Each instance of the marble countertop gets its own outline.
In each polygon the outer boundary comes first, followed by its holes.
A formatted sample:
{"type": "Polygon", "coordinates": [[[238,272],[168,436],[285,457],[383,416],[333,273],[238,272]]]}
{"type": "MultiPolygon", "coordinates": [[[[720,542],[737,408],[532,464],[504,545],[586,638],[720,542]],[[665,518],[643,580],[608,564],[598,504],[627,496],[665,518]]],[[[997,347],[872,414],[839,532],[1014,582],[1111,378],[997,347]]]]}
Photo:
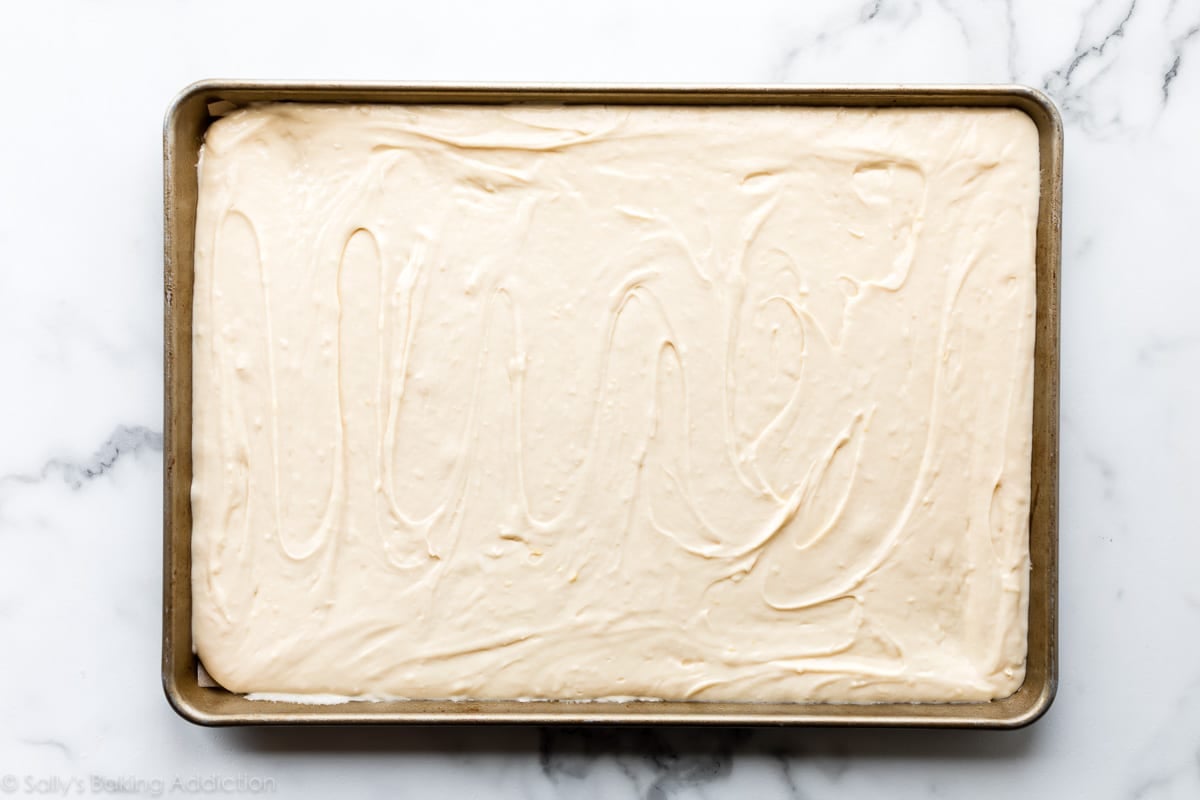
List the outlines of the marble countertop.
{"type": "Polygon", "coordinates": [[[1200,7],[1198,0],[1069,0],[1061,3],[894,0],[844,4],[746,0],[740,2],[436,3],[55,2],[8,5],[0,23],[0,70],[7,76],[0,157],[0,485],[0,793],[23,795],[146,794],[448,796],[659,798],[992,797],[1195,798],[1200,789],[1200,507],[1192,500],[1200,479],[1200,265],[1193,247],[1200,208],[1200,7]],[[161,475],[161,119],[167,103],[181,86],[201,77],[692,82],[1018,82],[1042,88],[1059,104],[1066,126],[1062,354],[1061,533],[1061,689],[1045,719],[1019,732],[536,730],[207,730],[179,720],[163,698],[159,678],[161,475]]]}

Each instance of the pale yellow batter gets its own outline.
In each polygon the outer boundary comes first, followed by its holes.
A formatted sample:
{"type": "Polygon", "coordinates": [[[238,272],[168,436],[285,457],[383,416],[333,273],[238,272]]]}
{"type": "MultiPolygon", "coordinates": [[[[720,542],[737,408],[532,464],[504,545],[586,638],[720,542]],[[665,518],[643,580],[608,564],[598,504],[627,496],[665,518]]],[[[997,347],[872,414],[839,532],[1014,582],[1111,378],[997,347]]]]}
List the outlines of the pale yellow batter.
{"type": "Polygon", "coordinates": [[[347,107],[270,105],[235,112],[210,128],[201,160],[194,307],[193,627],[198,656],[215,679],[233,692],[421,698],[642,698],[767,701],[955,701],[1006,697],[1023,682],[1026,639],[1038,151],[1034,123],[1017,110],[619,107],[347,107]]]}

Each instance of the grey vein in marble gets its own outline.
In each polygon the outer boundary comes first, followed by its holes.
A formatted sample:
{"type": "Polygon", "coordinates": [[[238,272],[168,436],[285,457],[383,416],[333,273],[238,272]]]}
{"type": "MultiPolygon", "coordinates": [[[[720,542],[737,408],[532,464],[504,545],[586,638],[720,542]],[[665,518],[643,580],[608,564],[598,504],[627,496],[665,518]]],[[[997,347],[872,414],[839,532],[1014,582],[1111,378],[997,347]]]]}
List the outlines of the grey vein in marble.
{"type": "Polygon", "coordinates": [[[69,761],[74,760],[74,756],[68,745],[57,739],[47,738],[45,739],[21,739],[23,744],[33,747],[39,747],[48,748],[60,752],[65,759],[69,761]]]}
{"type": "Polygon", "coordinates": [[[1064,117],[1082,117],[1079,108],[1084,89],[1101,74],[1111,67],[1111,61],[1102,65],[1099,73],[1081,85],[1076,78],[1076,72],[1084,64],[1103,57],[1113,43],[1125,37],[1127,26],[1133,17],[1139,0],[1132,0],[1124,14],[1114,26],[1103,34],[1097,42],[1087,39],[1088,23],[1095,12],[1103,6],[1103,2],[1094,3],[1085,16],[1072,55],[1064,66],[1054,71],[1043,80],[1043,88],[1059,100],[1064,117]]]}
{"type": "Polygon", "coordinates": [[[855,16],[843,19],[836,27],[830,27],[787,47],[782,56],[771,70],[770,81],[775,82],[787,82],[795,78],[790,74],[793,63],[800,54],[814,47],[835,43],[840,36],[860,29],[867,24],[876,21],[885,21],[900,20],[902,30],[922,13],[920,3],[910,4],[911,13],[903,17],[897,3],[885,4],[885,0],[870,0],[861,6],[855,16]]]}
{"type": "Polygon", "coordinates": [[[88,482],[107,473],[122,459],[145,451],[162,452],[162,434],[145,426],[118,425],[88,459],[74,460],[56,457],[45,462],[38,471],[0,476],[0,486],[7,484],[33,484],[42,482],[54,477],[59,477],[73,489],[78,489],[88,482]]]}
{"type": "Polygon", "coordinates": [[[684,790],[709,784],[729,774],[732,768],[735,749],[750,738],[747,731],[715,731],[703,740],[684,738],[681,745],[678,733],[645,728],[623,729],[606,729],[544,728],[539,731],[539,761],[543,774],[557,785],[565,781],[587,782],[599,762],[609,760],[614,762],[644,800],[665,800],[684,790]],[[698,741],[704,742],[702,747],[695,747],[698,741]],[[632,755],[635,764],[627,763],[632,755]]]}
{"type": "MultiPolygon", "coordinates": [[[[1169,101],[1171,84],[1177,79],[1181,67],[1185,48],[1200,32],[1200,21],[1197,21],[1182,34],[1172,39],[1170,43],[1172,57],[1168,68],[1163,77],[1161,89],[1164,104],[1169,101]]],[[[1173,0],[1168,11],[1168,19],[1171,17],[1178,5],[1173,0]]]]}

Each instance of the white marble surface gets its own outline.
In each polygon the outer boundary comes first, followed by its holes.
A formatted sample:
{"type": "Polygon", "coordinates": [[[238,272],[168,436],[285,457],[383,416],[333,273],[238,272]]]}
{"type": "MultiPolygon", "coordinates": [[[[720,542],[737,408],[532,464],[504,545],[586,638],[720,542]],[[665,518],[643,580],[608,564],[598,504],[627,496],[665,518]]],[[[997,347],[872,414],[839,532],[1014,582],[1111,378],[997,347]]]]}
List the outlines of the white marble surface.
{"type": "Polygon", "coordinates": [[[78,2],[8,2],[0,13],[0,73],[6,76],[0,131],[0,674],[0,792],[91,794],[121,789],[236,794],[239,784],[284,795],[583,797],[1200,797],[1200,422],[1200,262],[1194,246],[1200,211],[1200,7],[1198,0],[1071,1],[888,0],[855,4],[770,2],[456,2],[394,3],[78,2]],[[212,76],[459,80],[1020,82],[1045,88],[1062,108],[1067,128],[1063,292],[1061,691],[1047,718],[1021,732],[378,730],[205,730],[184,723],[167,707],[159,685],[161,414],[160,121],[170,96],[193,79],[212,76]],[[231,779],[215,786],[171,782],[215,776],[231,779]]]}

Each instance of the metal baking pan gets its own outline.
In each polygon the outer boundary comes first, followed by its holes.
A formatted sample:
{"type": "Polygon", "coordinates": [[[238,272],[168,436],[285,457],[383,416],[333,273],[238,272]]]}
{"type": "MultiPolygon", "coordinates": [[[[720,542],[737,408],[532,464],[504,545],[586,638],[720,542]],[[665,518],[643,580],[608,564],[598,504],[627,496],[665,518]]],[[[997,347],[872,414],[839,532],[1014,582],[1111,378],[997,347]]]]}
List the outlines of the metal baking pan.
{"type": "Polygon", "coordinates": [[[369,723],[727,725],[785,725],[1016,728],[1033,722],[1049,708],[1057,687],[1057,544],[1060,243],[1061,238],[1062,124],[1054,105],[1037,90],[1013,86],[645,86],[471,85],[206,81],[185,88],[169,107],[164,124],[164,541],[162,678],[169,703],[186,719],[204,725],[369,723]],[[1031,563],[1026,680],[1014,695],[999,701],[949,704],[817,704],[670,702],[385,701],[320,705],[256,701],[200,682],[191,637],[190,507],[192,406],[191,328],[194,232],[197,201],[197,160],[204,134],[215,115],[237,106],[266,101],[455,104],[562,103],[745,106],[762,105],[876,107],[1013,107],[1030,115],[1039,130],[1041,180],[1036,245],[1036,318],[1030,537],[1031,563]]]}

